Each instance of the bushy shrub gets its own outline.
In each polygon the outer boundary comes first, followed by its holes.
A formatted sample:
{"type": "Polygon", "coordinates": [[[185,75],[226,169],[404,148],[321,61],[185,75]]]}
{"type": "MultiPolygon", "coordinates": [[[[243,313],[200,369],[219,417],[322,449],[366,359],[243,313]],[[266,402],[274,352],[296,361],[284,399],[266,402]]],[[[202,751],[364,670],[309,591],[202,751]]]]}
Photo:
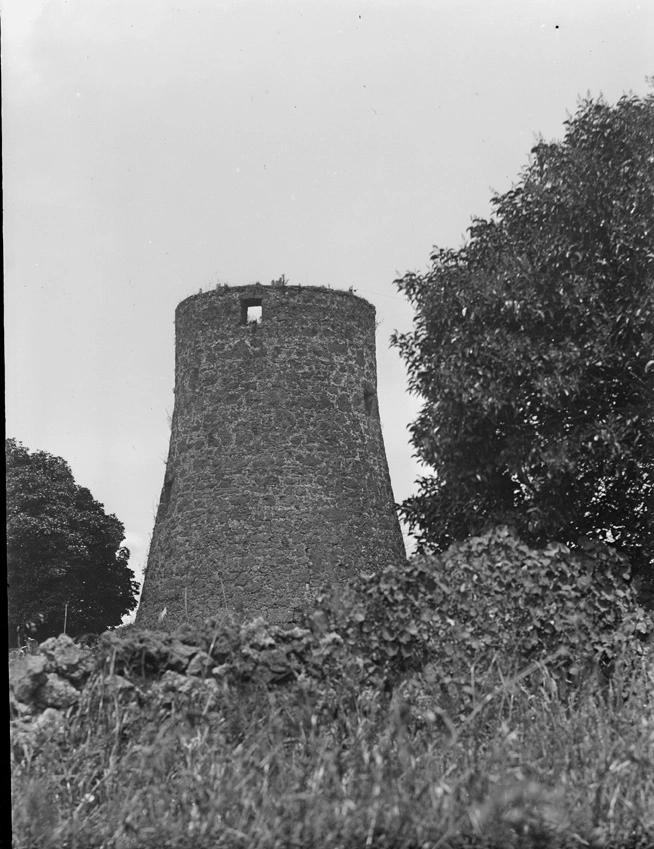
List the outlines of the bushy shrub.
{"type": "Polygon", "coordinates": [[[429,659],[433,627],[432,622],[433,616],[429,601],[437,596],[438,584],[427,561],[413,559],[401,567],[389,566],[380,573],[362,573],[346,585],[328,591],[318,596],[311,611],[305,614],[309,625],[314,631],[337,633],[352,656],[359,657],[368,682],[390,687],[407,673],[420,670],[429,659]]]}
{"type": "Polygon", "coordinates": [[[573,552],[563,544],[552,544],[543,549],[531,549],[506,527],[501,527],[454,545],[441,555],[414,557],[404,568],[390,567],[378,575],[362,574],[343,590],[320,596],[312,621],[338,633],[351,651],[365,658],[369,675],[391,686],[412,671],[425,670],[451,692],[472,694],[471,668],[485,673],[495,663],[501,676],[523,669],[530,664],[547,660],[562,680],[577,680],[598,667],[609,673],[628,643],[641,655],[646,649],[643,638],[654,632],[653,618],[637,603],[635,591],[629,583],[629,562],[608,547],[588,540],[582,552],[573,552]]]}

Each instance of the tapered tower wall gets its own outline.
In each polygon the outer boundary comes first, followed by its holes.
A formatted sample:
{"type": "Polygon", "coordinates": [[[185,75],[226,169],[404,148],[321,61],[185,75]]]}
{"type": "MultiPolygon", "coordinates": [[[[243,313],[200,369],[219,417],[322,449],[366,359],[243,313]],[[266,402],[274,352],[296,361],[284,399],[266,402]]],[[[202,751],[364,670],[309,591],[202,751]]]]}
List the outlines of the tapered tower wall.
{"type": "Polygon", "coordinates": [[[321,288],[258,286],[221,288],[187,298],[176,309],[176,362],[175,399],[169,454],[137,618],[139,626],[170,628],[184,621],[197,622],[228,609],[247,616],[263,615],[276,622],[289,621],[293,608],[325,584],[343,582],[358,571],[373,570],[405,560],[405,551],[392,493],[377,404],[374,306],[349,292],[321,288]]]}

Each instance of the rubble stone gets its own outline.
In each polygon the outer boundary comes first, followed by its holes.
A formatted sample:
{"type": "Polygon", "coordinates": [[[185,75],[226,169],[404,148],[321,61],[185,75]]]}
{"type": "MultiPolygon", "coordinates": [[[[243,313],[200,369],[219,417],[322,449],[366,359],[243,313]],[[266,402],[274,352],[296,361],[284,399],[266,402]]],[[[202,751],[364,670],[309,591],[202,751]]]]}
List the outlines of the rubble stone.
{"type": "Polygon", "coordinates": [[[37,702],[41,705],[46,707],[61,708],[65,709],[76,703],[79,699],[80,695],[76,688],[66,680],[55,673],[50,673],[47,673],[47,680],[41,686],[36,693],[37,702]]]}
{"type": "Polygon", "coordinates": [[[47,671],[58,673],[72,683],[81,684],[86,680],[95,666],[92,650],[77,645],[69,636],[63,634],[46,640],[39,646],[39,654],[45,657],[48,663],[47,671]]]}
{"type": "Polygon", "coordinates": [[[18,702],[28,704],[33,701],[35,694],[47,679],[47,662],[44,657],[37,655],[27,655],[10,664],[9,673],[10,691],[18,702]]]}

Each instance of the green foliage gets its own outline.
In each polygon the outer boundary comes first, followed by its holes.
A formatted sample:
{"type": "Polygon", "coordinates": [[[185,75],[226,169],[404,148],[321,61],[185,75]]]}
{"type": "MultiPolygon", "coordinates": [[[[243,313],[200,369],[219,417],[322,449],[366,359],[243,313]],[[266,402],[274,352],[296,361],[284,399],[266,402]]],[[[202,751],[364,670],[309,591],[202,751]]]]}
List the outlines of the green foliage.
{"type": "Polygon", "coordinates": [[[360,658],[367,682],[389,689],[409,672],[420,670],[428,660],[431,634],[431,614],[427,600],[437,590],[431,572],[422,561],[413,560],[401,567],[389,566],[380,573],[362,573],[345,586],[328,591],[317,598],[308,619],[311,627],[318,632],[338,634],[351,654],[360,658]]]}
{"type": "Polygon", "coordinates": [[[66,462],[45,452],[30,452],[15,439],[7,439],[6,448],[9,644],[16,645],[17,630],[32,622],[31,635],[40,641],[64,631],[75,636],[85,632],[99,632],[120,623],[122,616],[135,608],[138,586],[128,565],[129,551],[120,545],[124,537],[124,525],[113,515],[106,515],[102,505],[93,499],[88,489],[77,485],[66,462]]]}
{"type": "Polygon", "coordinates": [[[423,275],[408,274],[396,283],[416,309],[414,331],[393,338],[407,366],[411,388],[424,399],[424,406],[412,429],[412,441],[418,455],[434,472],[421,481],[419,494],[403,503],[401,511],[418,537],[420,550],[444,551],[451,543],[500,523],[515,525],[523,539],[539,546],[556,539],[575,547],[580,536],[612,543],[645,575],[651,570],[654,542],[651,508],[654,488],[654,95],[623,98],[613,107],[600,100],[585,100],[567,123],[563,142],[538,142],[516,186],[493,199],[494,215],[488,220],[474,219],[467,243],[458,250],[434,249],[431,269],[423,275]]]}
{"type": "Polygon", "coordinates": [[[562,544],[552,544],[541,550],[529,548],[504,526],[452,547],[440,556],[422,558],[426,569],[431,568],[439,590],[429,602],[432,610],[433,641],[446,657],[435,661],[435,665],[448,669],[452,680],[473,663],[482,670],[494,661],[511,659],[521,669],[531,662],[549,659],[549,666],[576,678],[598,669],[610,672],[627,647],[639,656],[645,652],[644,639],[654,631],[654,621],[637,602],[634,589],[629,583],[629,561],[601,543],[586,541],[582,551],[572,551],[562,544]]]}
{"type": "Polygon", "coordinates": [[[560,546],[531,550],[504,527],[432,557],[417,557],[407,567],[359,577],[341,593],[323,596],[302,627],[275,627],[260,619],[244,623],[226,617],[164,633],[131,628],[102,634],[90,676],[79,681],[79,666],[65,653],[48,650],[60,678],[72,677],[80,698],[65,712],[23,702],[30,693],[13,668],[12,779],[15,848],[75,845],[105,849],[122,847],[269,848],[283,846],[468,847],[562,847],[570,845],[649,845],[654,838],[652,724],[654,670],[638,637],[653,624],[636,605],[626,575],[627,561],[608,548],[590,542],[582,555],[560,546]],[[617,663],[612,678],[600,694],[594,680],[576,675],[573,694],[564,697],[552,674],[604,657],[617,663]],[[524,666],[561,647],[563,652],[532,676],[524,666]],[[627,699],[621,698],[624,680],[630,683],[627,699]]]}
{"type": "Polygon", "coordinates": [[[393,685],[409,672],[428,669],[428,673],[458,705],[471,702],[474,692],[469,677],[472,666],[485,675],[495,664],[501,677],[531,663],[547,661],[551,669],[560,671],[562,681],[583,677],[599,667],[609,673],[627,647],[639,657],[645,652],[643,640],[654,631],[654,620],[637,602],[626,558],[600,543],[585,541],[582,551],[574,552],[560,543],[538,550],[529,547],[506,527],[501,527],[452,546],[441,555],[415,557],[406,568],[390,567],[378,575],[360,575],[343,591],[337,591],[319,598],[313,620],[338,633],[347,647],[365,660],[368,679],[393,685]]]}
{"type": "Polygon", "coordinates": [[[221,674],[201,678],[168,670],[157,680],[115,675],[103,663],[81,690],[79,702],[65,714],[57,710],[12,722],[12,802],[15,849],[76,846],[92,849],[173,849],[277,849],[281,846],[338,848],[439,846],[464,849],[528,849],[575,846],[650,846],[654,837],[654,781],[652,669],[626,703],[598,698],[595,686],[581,688],[574,703],[561,702],[544,683],[528,687],[525,679],[506,682],[503,709],[489,718],[478,713],[444,728],[433,719],[440,706],[438,692],[419,676],[398,686],[392,700],[384,700],[373,687],[328,686],[300,675],[283,687],[230,685],[221,674]],[[333,690],[331,713],[320,709],[327,688],[333,690]]]}

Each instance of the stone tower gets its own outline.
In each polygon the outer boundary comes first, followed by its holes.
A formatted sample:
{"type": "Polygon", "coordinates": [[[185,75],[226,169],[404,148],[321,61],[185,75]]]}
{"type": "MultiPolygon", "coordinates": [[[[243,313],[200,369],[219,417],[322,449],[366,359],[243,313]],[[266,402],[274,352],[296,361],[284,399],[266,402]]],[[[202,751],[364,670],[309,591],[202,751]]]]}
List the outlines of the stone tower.
{"type": "Polygon", "coordinates": [[[189,297],[177,306],[175,401],[168,461],[149,554],[142,598],[136,619],[138,626],[170,628],[185,621],[198,622],[227,609],[246,615],[265,615],[273,622],[286,622],[293,607],[322,585],[343,581],[360,570],[377,570],[406,558],[390,482],[376,398],[375,313],[373,305],[349,292],[314,287],[258,285],[223,288],[189,297]]]}

